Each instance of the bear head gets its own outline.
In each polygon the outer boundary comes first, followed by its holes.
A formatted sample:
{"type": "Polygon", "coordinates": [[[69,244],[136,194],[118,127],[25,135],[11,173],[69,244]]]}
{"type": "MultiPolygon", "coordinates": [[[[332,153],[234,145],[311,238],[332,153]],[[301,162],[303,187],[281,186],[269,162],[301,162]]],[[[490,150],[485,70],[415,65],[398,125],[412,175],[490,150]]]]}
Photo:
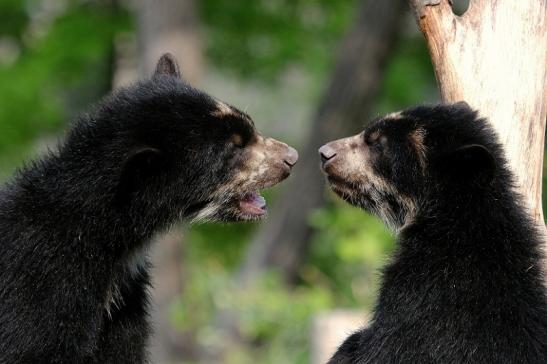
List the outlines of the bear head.
{"type": "MultiPolygon", "coordinates": [[[[74,159],[88,160],[91,165],[88,169],[98,176],[108,176],[108,180],[113,181],[112,200],[118,210],[136,217],[153,216],[159,221],[170,221],[174,218],[224,221],[257,220],[266,215],[266,203],[259,191],[273,186],[288,177],[298,158],[296,150],[281,142],[263,135],[257,131],[251,117],[244,112],[217,99],[191,86],[181,79],[178,66],[171,55],[166,54],[159,61],[152,79],[116,91],[96,106],[94,110],[80,119],[69,135],[63,151],[74,159]]],[[[109,189],[108,182],[103,188],[109,189]]]]}
{"type": "Polygon", "coordinates": [[[389,227],[396,231],[409,224],[423,211],[431,211],[438,207],[479,196],[488,190],[492,191],[499,186],[499,181],[510,181],[511,177],[506,170],[500,146],[493,130],[485,120],[477,117],[477,113],[463,102],[451,105],[419,106],[375,119],[359,134],[325,144],[319,150],[322,169],[332,190],[347,202],[365,209],[381,218],[389,227]]]}

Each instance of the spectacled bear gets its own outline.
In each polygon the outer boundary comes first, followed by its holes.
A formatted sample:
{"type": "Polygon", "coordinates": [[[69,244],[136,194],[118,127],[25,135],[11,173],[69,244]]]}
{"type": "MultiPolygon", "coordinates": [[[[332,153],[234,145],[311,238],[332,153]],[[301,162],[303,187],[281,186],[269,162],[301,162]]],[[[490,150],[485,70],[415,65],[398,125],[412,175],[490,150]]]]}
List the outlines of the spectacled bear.
{"type": "Polygon", "coordinates": [[[149,267],[145,252],[151,237],[180,219],[236,221],[258,219],[266,214],[265,202],[258,191],[276,184],[288,176],[298,157],[296,150],[257,132],[251,119],[247,114],[192,87],[181,79],[175,60],[168,54],[161,57],[153,78],[118,91],[102,100],[90,112],[79,117],[57,150],[21,169],[0,191],[0,363],[147,363],[145,346],[150,330],[147,322],[149,267]]]}
{"type": "Polygon", "coordinates": [[[376,119],[358,135],[328,143],[319,149],[322,162],[322,168],[333,191],[346,201],[377,215],[397,232],[397,249],[384,271],[378,300],[370,325],[348,337],[328,363],[333,364],[398,363],[440,364],[485,363],[547,363],[547,305],[542,273],[541,237],[515,190],[514,177],[509,170],[502,147],[492,127],[464,102],[451,105],[420,106],[376,119]]]}

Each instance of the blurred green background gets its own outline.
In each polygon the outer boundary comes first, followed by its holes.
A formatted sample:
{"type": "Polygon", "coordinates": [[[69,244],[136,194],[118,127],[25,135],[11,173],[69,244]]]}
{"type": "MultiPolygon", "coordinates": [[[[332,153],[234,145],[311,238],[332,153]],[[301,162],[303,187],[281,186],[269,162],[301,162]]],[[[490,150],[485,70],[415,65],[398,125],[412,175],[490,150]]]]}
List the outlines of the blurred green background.
{"type": "MultiPolygon", "coordinates": [[[[187,7],[177,8],[172,1],[150,1],[145,5],[130,1],[98,0],[0,0],[0,179],[7,180],[16,167],[54,145],[72,118],[111,89],[146,76],[145,53],[170,32],[188,32],[193,39],[180,55],[183,74],[208,92],[246,110],[254,119],[259,130],[302,149],[306,143],[318,143],[308,139],[320,105],[333,76],[343,39],[357,20],[358,9],[367,1],[333,0],[181,0],[187,7]],[[162,23],[162,15],[165,22],[177,24],[181,29],[147,24],[149,20],[162,23]],[[184,52],[191,52],[196,63],[185,68],[184,52]],[[150,40],[153,31],[158,31],[157,39],[150,40]]],[[[312,232],[294,275],[290,280],[274,265],[253,273],[252,280],[243,279],[242,266],[249,257],[250,244],[261,224],[207,225],[176,228],[184,235],[176,234],[177,254],[174,265],[178,283],[170,288],[174,295],[158,308],[160,315],[167,315],[169,328],[158,324],[152,350],[153,362],[193,363],[204,362],[235,363],[311,363],[313,323],[317,315],[342,308],[365,312],[372,308],[377,288],[378,272],[393,247],[393,237],[377,219],[341,202],[325,189],[325,203],[306,212],[306,220],[312,232]]],[[[435,82],[426,47],[409,11],[403,9],[396,33],[397,41],[392,44],[368,112],[362,114],[362,125],[378,114],[437,99],[435,82]]],[[[267,192],[268,204],[274,208],[288,186],[284,185],[267,192]]]]}

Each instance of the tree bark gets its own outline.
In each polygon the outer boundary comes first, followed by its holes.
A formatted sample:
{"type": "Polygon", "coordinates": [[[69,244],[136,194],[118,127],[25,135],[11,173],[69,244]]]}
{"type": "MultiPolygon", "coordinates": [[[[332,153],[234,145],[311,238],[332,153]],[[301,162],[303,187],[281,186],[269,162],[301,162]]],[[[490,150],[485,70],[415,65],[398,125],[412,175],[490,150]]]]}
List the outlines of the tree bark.
{"type": "Polygon", "coordinates": [[[493,124],[505,146],[508,161],[517,179],[517,188],[524,197],[531,214],[544,231],[541,192],[545,124],[547,109],[547,2],[543,0],[471,0],[468,10],[461,16],[454,15],[449,0],[410,0],[418,25],[426,38],[443,101],[452,102],[464,100],[493,124]]]}
{"type": "Polygon", "coordinates": [[[154,70],[159,57],[166,52],[172,53],[180,64],[183,78],[193,83],[201,79],[201,74],[203,62],[199,22],[195,0],[135,0],[137,14],[137,27],[139,48],[140,72],[144,77],[150,77],[154,70]]]}
{"type": "Polygon", "coordinates": [[[330,84],[313,120],[310,129],[310,133],[299,163],[282,194],[277,201],[268,220],[261,227],[252,242],[241,272],[240,278],[244,281],[250,279],[268,267],[279,267],[286,280],[294,279],[307,251],[312,231],[307,219],[311,211],[323,205],[324,199],[324,183],[318,165],[317,149],[325,142],[357,132],[363,125],[369,114],[379,86],[386,63],[394,49],[405,7],[404,3],[398,0],[366,0],[361,2],[356,22],[343,41],[339,50],[337,62],[330,84]]]}

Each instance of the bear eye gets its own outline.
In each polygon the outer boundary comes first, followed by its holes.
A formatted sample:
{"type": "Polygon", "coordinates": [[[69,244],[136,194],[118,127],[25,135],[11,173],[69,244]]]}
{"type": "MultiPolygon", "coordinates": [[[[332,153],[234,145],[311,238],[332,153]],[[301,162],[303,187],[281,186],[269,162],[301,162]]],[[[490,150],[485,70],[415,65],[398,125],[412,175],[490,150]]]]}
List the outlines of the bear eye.
{"type": "Polygon", "coordinates": [[[383,148],[386,148],[387,146],[387,137],[383,135],[378,139],[377,143],[383,148]]]}
{"type": "Polygon", "coordinates": [[[384,139],[386,138],[381,137],[380,132],[376,131],[364,136],[365,137],[365,143],[369,146],[375,146],[381,143],[381,140],[379,139],[384,139]]]}
{"type": "Polygon", "coordinates": [[[365,137],[365,142],[369,147],[372,150],[378,153],[383,153],[384,151],[387,147],[387,138],[386,136],[381,134],[379,131],[374,131],[376,132],[373,132],[369,135],[365,137]]]}
{"type": "Polygon", "coordinates": [[[239,148],[243,148],[244,146],[244,140],[241,134],[237,133],[234,133],[231,138],[231,143],[235,146],[239,148]]]}

